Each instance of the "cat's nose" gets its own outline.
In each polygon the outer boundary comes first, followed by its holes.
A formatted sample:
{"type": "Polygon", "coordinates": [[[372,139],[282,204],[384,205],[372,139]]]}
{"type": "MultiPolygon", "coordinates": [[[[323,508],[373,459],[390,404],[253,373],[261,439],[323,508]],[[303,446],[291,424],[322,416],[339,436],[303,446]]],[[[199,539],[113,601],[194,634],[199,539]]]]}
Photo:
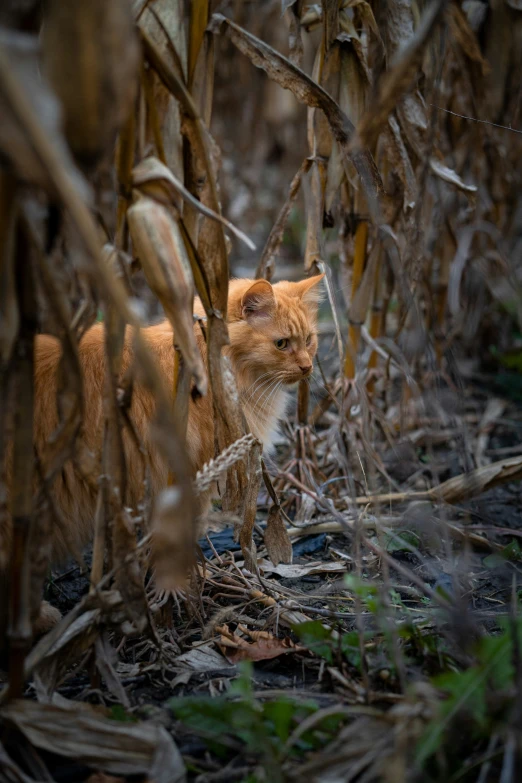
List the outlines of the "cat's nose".
{"type": "Polygon", "coordinates": [[[305,375],[309,374],[312,369],[312,365],[310,364],[309,364],[305,366],[299,366],[302,373],[305,375]]]}

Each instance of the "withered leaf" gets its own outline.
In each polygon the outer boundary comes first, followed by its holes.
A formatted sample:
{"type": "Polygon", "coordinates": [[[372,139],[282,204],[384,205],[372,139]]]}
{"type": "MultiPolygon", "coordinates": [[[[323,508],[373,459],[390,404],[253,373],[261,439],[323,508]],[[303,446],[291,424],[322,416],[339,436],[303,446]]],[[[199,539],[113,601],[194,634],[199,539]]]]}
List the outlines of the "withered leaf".
{"type": "Polygon", "coordinates": [[[464,183],[455,171],[446,166],[436,159],[430,159],[430,168],[438,177],[448,183],[456,186],[460,190],[467,193],[477,193],[477,186],[464,183]]]}
{"type": "Polygon", "coordinates": [[[380,195],[383,191],[383,185],[371,154],[360,146],[353,149],[349,147],[349,141],[354,129],[353,125],[330,95],[295,65],[268,45],[222,15],[213,14],[211,26],[214,32],[225,32],[235,46],[247,56],[255,66],[261,68],[281,86],[292,91],[299,101],[313,107],[322,109],[327,117],[333,134],[345,153],[352,161],[359,175],[370,206],[375,205],[376,210],[380,195]]]}
{"type": "Polygon", "coordinates": [[[189,192],[169,168],[156,158],[148,157],[141,161],[133,170],[133,186],[144,194],[161,203],[178,205],[178,194],[200,213],[211,219],[221,223],[252,250],[256,249],[255,244],[241,231],[220,214],[215,212],[197,199],[189,192]]]}
{"type": "Polygon", "coordinates": [[[78,761],[95,769],[100,769],[110,773],[125,775],[145,774],[158,783],[184,783],[186,778],[183,760],[172,738],[163,727],[148,723],[130,724],[103,718],[92,706],[78,702],[73,702],[74,712],[62,706],[35,703],[27,700],[15,700],[0,711],[0,720],[15,726],[34,746],[78,761]]]}
{"type": "MultiPolygon", "coordinates": [[[[422,56],[426,42],[439,22],[447,4],[448,0],[438,0],[428,6],[415,33],[410,37],[405,35],[400,42],[409,41],[398,52],[388,72],[382,77],[376,98],[372,102],[357,126],[357,132],[350,146],[354,149],[360,146],[372,146],[376,141],[379,134],[389,115],[396,107],[400,99],[410,88],[414,78],[417,66],[422,56]]],[[[411,9],[408,8],[407,13],[411,25],[411,9]]]]}
{"type": "Polygon", "coordinates": [[[304,648],[297,646],[288,636],[281,640],[267,632],[252,632],[240,625],[239,629],[250,635],[253,641],[249,642],[244,637],[231,633],[227,626],[215,629],[222,634],[218,643],[224,655],[229,662],[234,664],[244,660],[258,661],[272,659],[288,653],[300,651],[304,648]]]}
{"type": "Polygon", "coordinates": [[[269,512],[264,538],[264,542],[271,560],[276,566],[280,563],[291,563],[293,554],[292,547],[282,516],[280,508],[273,504],[269,512]]]}

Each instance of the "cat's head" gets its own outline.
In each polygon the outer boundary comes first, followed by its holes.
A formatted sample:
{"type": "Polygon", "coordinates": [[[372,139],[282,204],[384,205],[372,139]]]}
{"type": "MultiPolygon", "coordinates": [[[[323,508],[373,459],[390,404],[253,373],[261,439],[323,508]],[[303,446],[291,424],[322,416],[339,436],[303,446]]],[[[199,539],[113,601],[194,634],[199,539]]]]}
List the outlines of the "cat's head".
{"type": "Polygon", "coordinates": [[[318,344],[317,335],[317,313],[321,292],[317,285],[325,275],[321,274],[298,282],[281,281],[273,285],[265,280],[232,281],[229,294],[229,328],[231,341],[230,352],[237,370],[252,378],[259,377],[265,373],[267,378],[276,377],[285,384],[292,384],[310,376],[318,344]]]}

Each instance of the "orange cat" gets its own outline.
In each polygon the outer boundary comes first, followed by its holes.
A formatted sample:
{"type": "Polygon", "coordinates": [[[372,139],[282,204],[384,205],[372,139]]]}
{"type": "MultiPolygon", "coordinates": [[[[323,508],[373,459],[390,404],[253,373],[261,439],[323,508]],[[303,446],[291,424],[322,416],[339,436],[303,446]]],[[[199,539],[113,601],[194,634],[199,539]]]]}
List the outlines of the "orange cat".
{"type": "MultiPolygon", "coordinates": [[[[317,285],[324,275],[319,275],[296,283],[282,282],[272,285],[264,280],[234,280],[230,282],[228,313],[230,344],[226,349],[236,380],[244,415],[252,432],[263,444],[265,451],[270,450],[287,402],[287,387],[310,375],[317,346],[316,323],[318,295],[317,285]]],[[[88,448],[95,453],[100,453],[103,436],[104,328],[99,324],[92,327],[82,339],[79,350],[83,374],[85,415],[82,436],[88,448]]],[[[34,434],[37,451],[41,453],[58,424],[56,403],[57,373],[61,353],[60,342],[46,334],[36,338],[35,355],[35,389],[34,434]]],[[[97,491],[88,485],[69,461],[54,481],[53,492],[54,502],[69,526],[68,537],[80,551],[92,537],[97,491]]],[[[187,431],[187,449],[193,475],[214,455],[214,433],[212,399],[209,395],[190,401],[187,431]]],[[[154,406],[153,396],[145,389],[137,385],[132,398],[131,416],[148,452],[153,494],[167,484],[167,469],[154,447],[148,428],[154,406]]],[[[167,320],[143,330],[143,334],[167,378],[172,379],[174,354],[172,328],[167,320]]],[[[133,506],[141,499],[143,488],[143,463],[131,439],[124,433],[127,468],[127,505],[133,506]]],[[[52,558],[54,562],[62,560],[69,554],[66,540],[56,525],[52,535],[52,558]]],[[[10,530],[0,532],[0,571],[8,562],[10,530]]],[[[124,370],[132,361],[131,333],[125,335],[124,370]]],[[[205,343],[198,326],[196,333],[201,352],[205,355],[205,343]]],[[[197,298],[194,309],[197,314],[205,315],[201,303],[197,298]]]]}

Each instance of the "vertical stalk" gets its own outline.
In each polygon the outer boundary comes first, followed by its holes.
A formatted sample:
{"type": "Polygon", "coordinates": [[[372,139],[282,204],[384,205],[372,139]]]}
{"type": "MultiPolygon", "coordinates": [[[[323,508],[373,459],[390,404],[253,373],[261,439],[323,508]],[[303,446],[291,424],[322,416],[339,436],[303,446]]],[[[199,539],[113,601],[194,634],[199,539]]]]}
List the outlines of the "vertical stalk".
{"type": "Polygon", "coordinates": [[[118,199],[116,245],[119,248],[126,250],[127,240],[126,241],[127,233],[125,230],[126,223],[125,218],[127,209],[131,201],[132,177],[132,169],[134,165],[135,145],[136,123],[135,113],[133,110],[129,115],[128,119],[119,136],[116,152],[116,166],[120,191],[118,199]]]}
{"type": "Polygon", "coordinates": [[[151,132],[157,157],[159,158],[164,165],[168,165],[161,131],[160,120],[154,94],[154,88],[153,77],[150,68],[144,66],[142,70],[142,89],[145,95],[147,114],[147,123],[151,132]]]}
{"type": "Polygon", "coordinates": [[[450,244],[446,242],[442,249],[442,255],[440,261],[439,276],[436,299],[436,311],[435,316],[437,328],[436,339],[436,351],[437,361],[440,367],[442,359],[442,346],[446,309],[449,278],[450,260],[453,254],[453,249],[450,244]]]}
{"type": "MultiPolygon", "coordinates": [[[[381,335],[382,319],[382,296],[381,292],[382,288],[381,272],[382,266],[382,249],[379,249],[379,255],[375,269],[373,285],[373,296],[370,323],[370,336],[376,341],[381,335]]],[[[376,351],[372,350],[368,363],[369,373],[376,368],[377,364],[378,355],[376,351]]],[[[368,381],[367,388],[368,394],[371,396],[374,390],[375,380],[372,376],[368,381]]]]}
{"type": "MultiPolygon", "coordinates": [[[[367,250],[368,226],[368,221],[363,219],[359,221],[356,229],[352,281],[351,301],[353,301],[360,284],[365,267],[367,250]]],[[[345,358],[344,371],[345,378],[352,381],[355,377],[356,363],[356,358],[360,341],[361,322],[352,322],[349,315],[348,341],[345,358]]]]}
{"type": "Polygon", "coordinates": [[[17,337],[19,322],[18,305],[15,284],[15,248],[17,201],[16,179],[4,169],[0,171],[0,597],[0,655],[3,659],[7,654],[8,602],[8,589],[9,577],[8,564],[10,560],[10,536],[4,532],[9,531],[11,523],[9,515],[7,487],[7,433],[9,417],[8,405],[13,348],[17,337]]]}
{"type": "Polygon", "coordinates": [[[199,53],[201,48],[208,23],[209,13],[209,0],[192,0],[190,14],[189,37],[188,60],[188,84],[191,92],[199,53]]]}
{"type": "Polygon", "coordinates": [[[9,601],[9,690],[11,698],[19,698],[23,694],[25,657],[30,649],[32,634],[29,600],[31,563],[29,546],[33,516],[33,482],[34,464],[33,441],[34,377],[34,342],[37,325],[33,269],[29,243],[25,232],[19,220],[16,232],[15,267],[20,319],[20,328],[14,354],[14,365],[16,384],[16,391],[14,403],[14,428],[11,494],[12,536],[9,601]]]}

